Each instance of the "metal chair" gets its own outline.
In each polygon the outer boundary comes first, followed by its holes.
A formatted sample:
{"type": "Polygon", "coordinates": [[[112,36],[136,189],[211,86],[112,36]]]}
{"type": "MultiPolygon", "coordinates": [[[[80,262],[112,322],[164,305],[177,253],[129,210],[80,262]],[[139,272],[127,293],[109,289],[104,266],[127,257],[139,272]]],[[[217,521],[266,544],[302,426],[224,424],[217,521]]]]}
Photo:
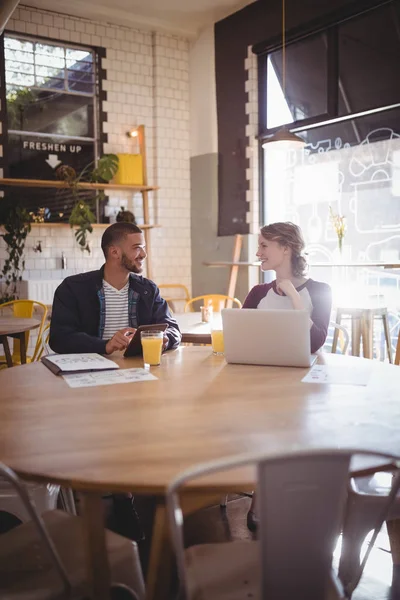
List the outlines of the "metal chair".
{"type": "Polygon", "coordinates": [[[350,597],[360,578],[370,551],[400,486],[400,474],[396,476],[382,512],[377,516],[375,534],[357,575],[344,592],[340,582],[332,570],[332,555],[340,530],[347,493],[350,462],[354,454],[384,456],[392,461],[399,458],[370,451],[324,449],[269,457],[264,453],[236,457],[203,464],[183,472],[170,483],[167,492],[167,504],[173,544],[176,552],[179,579],[183,596],[187,600],[202,597],[212,600],[235,600],[242,598],[285,600],[292,598],[312,600],[337,600],[350,597]],[[183,515],[179,503],[178,492],[185,484],[193,479],[223,470],[242,467],[257,462],[258,470],[259,540],[199,545],[184,549],[183,528],[183,515]]]}
{"type": "MultiPolygon", "coordinates": [[[[84,558],[85,544],[82,519],[67,514],[61,511],[50,511],[41,516],[36,511],[23,484],[12,470],[0,463],[0,475],[13,485],[31,519],[27,524],[21,525],[2,535],[0,549],[0,598],[24,600],[58,600],[63,597],[83,598],[88,595],[88,586],[85,579],[84,558]]],[[[106,539],[112,577],[120,585],[114,586],[136,594],[123,596],[143,600],[145,592],[143,578],[136,544],[123,537],[107,531],[106,539]]]]}
{"type": "Polygon", "coordinates": [[[206,295],[198,296],[189,300],[186,304],[184,312],[195,311],[193,306],[195,302],[202,302],[203,306],[212,305],[214,312],[221,312],[222,309],[230,306],[235,305],[239,308],[243,307],[242,306],[241,302],[236,298],[231,297],[226,295],[216,294],[208,294],[206,295]]]}
{"type": "Polygon", "coordinates": [[[347,329],[343,326],[333,321],[330,321],[330,326],[334,327],[335,331],[335,335],[333,341],[331,351],[332,353],[336,353],[337,341],[339,341],[342,355],[346,355],[348,350],[350,338],[347,329]],[[335,336],[337,336],[336,345],[335,342],[335,336]]]}
{"type": "MultiPolygon", "coordinates": [[[[22,318],[33,318],[35,308],[39,308],[41,312],[41,322],[38,331],[36,344],[34,350],[33,355],[27,357],[27,362],[33,362],[39,360],[42,341],[42,332],[45,326],[48,309],[46,305],[37,301],[23,299],[25,300],[16,300],[4,303],[0,307],[0,314],[4,317],[4,310],[15,317],[22,318]]],[[[21,362],[20,353],[20,341],[16,339],[13,340],[12,363],[17,364],[21,362]]],[[[30,332],[26,332],[26,346],[28,347],[30,332]]],[[[7,358],[4,356],[0,356],[0,362],[4,362],[7,358]]]]}
{"type": "Polygon", "coordinates": [[[46,356],[52,353],[52,351],[49,344],[50,328],[50,323],[48,323],[43,329],[41,337],[41,348],[38,354],[38,360],[44,355],[46,356]]]}

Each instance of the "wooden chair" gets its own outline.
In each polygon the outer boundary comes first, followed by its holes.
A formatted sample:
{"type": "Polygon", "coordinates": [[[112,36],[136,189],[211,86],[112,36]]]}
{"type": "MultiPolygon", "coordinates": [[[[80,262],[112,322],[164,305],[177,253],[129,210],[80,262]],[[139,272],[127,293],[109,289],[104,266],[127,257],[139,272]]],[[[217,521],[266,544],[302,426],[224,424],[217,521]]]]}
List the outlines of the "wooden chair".
{"type": "Polygon", "coordinates": [[[398,457],[360,450],[319,449],[271,457],[265,454],[247,455],[224,459],[196,466],[181,473],[169,484],[167,492],[167,505],[172,539],[177,559],[178,572],[182,595],[185,600],[200,598],[215,600],[223,598],[243,598],[283,600],[293,599],[322,600],[339,600],[350,597],[361,577],[367,558],[400,486],[400,473],[395,477],[389,494],[381,511],[376,513],[375,533],[362,565],[345,591],[332,569],[333,552],[343,517],[343,505],[346,500],[351,459],[354,454],[385,456],[388,461],[398,457]],[[189,481],[225,470],[235,469],[257,464],[260,520],[257,540],[225,543],[203,544],[184,549],[183,516],[179,501],[179,491],[189,481]]]}
{"type": "Polygon", "coordinates": [[[181,284],[162,284],[158,286],[160,291],[163,298],[168,304],[172,312],[183,312],[178,310],[179,303],[186,303],[190,300],[191,296],[188,289],[185,285],[181,284]]]}
{"type": "MultiPolygon", "coordinates": [[[[4,478],[15,488],[31,518],[29,522],[11,530],[1,536],[0,555],[0,597],[9,600],[58,600],[62,598],[83,598],[89,596],[89,588],[85,574],[85,539],[82,519],[57,510],[48,512],[40,516],[31,502],[25,487],[13,471],[0,463],[0,476],[4,478]]],[[[137,600],[144,600],[145,592],[137,545],[128,539],[107,530],[106,540],[112,579],[132,594],[128,597],[137,600]]]]}
{"type": "Polygon", "coordinates": [[[237,298],[219,294],[206,294],[208,295],[198,296],[191,299],[186,303],[184,312],[194,312],[194,303],[199,302],[206,306],[211,304],[214,312],[220,312],[224,308],[228,308],[235,304],[239,308],[243,307],[241,303],[237,298]]]}
{"type": "MultiPolygon", "coordinates": [[[[37,335],[37,339],[32,356],[27,356],[27,362],[33,362],[39,360],[42,348],[42,334],[46,321],[48,309],[46,305],[37,301],[23,299],[25,300],[14,300],[0,305],[0,315],[5,316],[9,315],[20,318],[35,318],[34,311],[38,308],[41,313],[40,319],[41,323],[37,335]]],[[[20,344],[19,340],[13,339],[12,361],[15,365],[21,362],[20,351],[20,344]]],[[[28,347],[30,332],[26,332],[26,346],[28,347]]],[[[0,356],[0,362],[6,362],[6,357],[4,356],[0,356]]]]}

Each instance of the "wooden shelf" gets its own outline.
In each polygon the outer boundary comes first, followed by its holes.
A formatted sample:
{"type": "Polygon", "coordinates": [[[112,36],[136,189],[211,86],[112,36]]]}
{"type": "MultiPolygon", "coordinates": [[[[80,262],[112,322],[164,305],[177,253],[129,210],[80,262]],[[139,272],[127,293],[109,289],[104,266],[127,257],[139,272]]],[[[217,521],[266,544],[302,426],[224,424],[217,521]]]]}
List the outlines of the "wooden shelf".
{"type": "MultiPolygon", "coordinates": [[[[400,263],[366,263],[362,262],[358,263],[330,263],[314,263],[309,264],[309,267],[375,267],[379,267],[387,269],[400,269],[400,263]]],[[[245,262],[241,261],[237,262],[227,261],[216,261],[214,262],[203,262],[203,265],[211,267],[229,267],[233,266],[244,267],[260,267],[262,262],[245,262]]]]}
{"type": "MultiPolygon", "coordinates": [[[[64,189],[71,189],[71,185],[67,182],[63,181],[41,180],[5,178],[0,179],[0,187],[5,186],[49,188],[64,189]]],[[[159,188],[154,186],[124,185],[109,183],[111,184],[92,183],[82,182],[77,184],[78,189],[87,190],[111,190],[128,191],[145,192],[158,190],[159,188]]]]}
{"type": "Polygon", "coordinates": [[[203,262],[203,265],[213,267],[227,267],[231,266],[246,267],[254,266],[255,267],[260,267],[261,263],[262,262],[253,262],[235,261],[237,262],[231,261],[217,261],[213,262],[203,262]]]}
{"type": "MultiPolygon", "coordinates": [[[[31,227],[44,227],[48,228],[53,227],[70,227],[69,223],[59,222],[53,222],[55,223],[47,222],[42,223],[31,223],[31,227]]],[[[137,224],[138,227],[143,230],[146,230],[154,228],[159,228],[162,226],[158,224],[137,224]]],[[[94,228],[105,228],[109,227],[110,223],[93,223],[92,226],[94,228]]]]}

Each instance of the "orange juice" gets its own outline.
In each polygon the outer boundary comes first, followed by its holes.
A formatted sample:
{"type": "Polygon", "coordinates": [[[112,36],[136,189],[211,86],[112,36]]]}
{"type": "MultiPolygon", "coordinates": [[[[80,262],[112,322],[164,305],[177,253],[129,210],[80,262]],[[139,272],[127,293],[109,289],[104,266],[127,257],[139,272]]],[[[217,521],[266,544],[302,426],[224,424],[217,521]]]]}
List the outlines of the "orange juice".
{"type": "Polygon", "coordinates": [[[161,357],[163,342],[163,337],[162,336],[158,337],[142,337],[141,344],[142,342],[143,355],[144,363],[154,366],[159,365],[161,361],[161,357]]]}
{"type": "Polygon", "coordinates": [[[214,330],[211,332],[212,346],[213,352],[216,354],[223,354],[224,352],[224,344],[223,331],[221,330],[214,330]]]}

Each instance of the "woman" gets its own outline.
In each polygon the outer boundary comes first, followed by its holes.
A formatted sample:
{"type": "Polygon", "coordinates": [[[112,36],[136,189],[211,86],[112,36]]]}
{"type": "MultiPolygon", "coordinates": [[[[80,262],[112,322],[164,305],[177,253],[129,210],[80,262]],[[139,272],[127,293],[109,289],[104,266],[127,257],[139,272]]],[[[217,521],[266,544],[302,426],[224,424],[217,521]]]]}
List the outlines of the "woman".
{"type": "MultiPolygon", "coordinates": [[[[267,309],[281,309],[308,310],[310,317],[310,331],[311,353],[315,352],[322,347],[326,339],[330,317],[332,300],[330,287],[326,284],[305,277],[307,263],[302,253],[305,245],[300,228],[291,222],[279,222],[262,227],[259,235],[257,256],[261,262],[262,271],[274,270],[276,274],[276,279],[270,283],[255,286],[249,293],[242,308],[267,309]]],[[[257,528],[257,519],[254,511],[255,495],[253,495],[252,503],[247,516],[247,524],[249,529],[253,531],[257,528]]]]}
{"type": "Polygon", "coordinates": [[[242,308],[308,310],[310,317],[310,331],[311,353],[315,352],[322,347],[326,339],[331,310],[331,290],[328,285],[305,277],[307,263],[302,253],[305,245],[300,228],[291,222],[281,222],[272,224],[262,227],[259,235],[257,256],[261,262],[262,271],[272,270],[276,271],[276,279],[270,283],[255,286],[249,293],[242,308]]]}

